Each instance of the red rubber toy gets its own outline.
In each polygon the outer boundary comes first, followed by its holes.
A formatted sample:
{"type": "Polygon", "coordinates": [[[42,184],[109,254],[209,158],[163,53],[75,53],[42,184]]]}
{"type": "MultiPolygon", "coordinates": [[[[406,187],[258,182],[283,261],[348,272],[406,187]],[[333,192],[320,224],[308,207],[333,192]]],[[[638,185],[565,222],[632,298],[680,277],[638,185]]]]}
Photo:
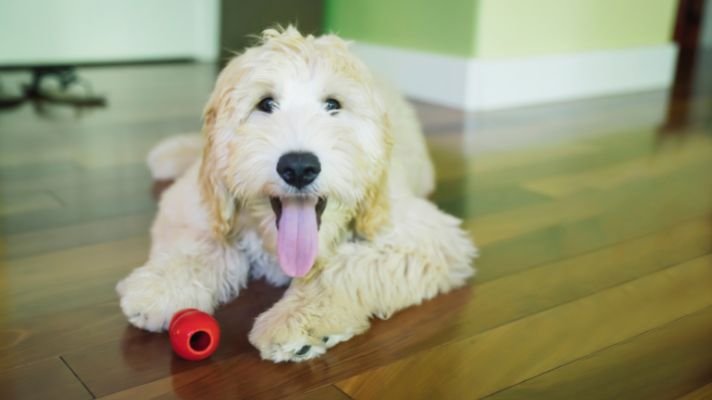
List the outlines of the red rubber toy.
{"type": "Polygon", "coordinates": [[[212,355],[218,347],[220,338],[220,329],[218,323],[211,315],[196,309],[185,309],[174,314],[169,327],[170,342],[175,353],[183,359],[194,361],[205,359],[212,355]]]}

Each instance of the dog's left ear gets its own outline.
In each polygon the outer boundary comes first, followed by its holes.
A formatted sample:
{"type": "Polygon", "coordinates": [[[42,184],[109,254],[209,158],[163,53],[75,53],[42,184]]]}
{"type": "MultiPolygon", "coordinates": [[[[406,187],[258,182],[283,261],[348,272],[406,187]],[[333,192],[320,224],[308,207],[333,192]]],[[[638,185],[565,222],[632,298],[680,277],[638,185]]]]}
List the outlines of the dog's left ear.
{"type": "Polygon", "coordinates": [[[200,184],[203,200],[208,208],[211,220],[212,228],[214,233],[217,238],[224,239],[231,237],[235,233],[237,216],[237,200],[233,198],[222,180],[218,175],[218,171],[214,161],[210,159],[210,151],[208,148],[211,144],[208,140],[200,169],[200,184]]]}
{"type": "Polygon", "coordinates": [[[227,239],[235,234],[238,211],[237,200],[231,194],[220,174],[222,169],[217,158],[219,153],[216,142],[219,114],[228,112],[228,93],[220,90],[220,86],[217,86],[206,107],[204,115],[203,135],[205,139],[205,146],[200,168],[200,187],[202,196],[210,215],[213,231],[216,236],[221,239],[227,239]]]}
{"type": "Polygon", "coordinates": [[[357,214],[354,220],[354,227],[357,235],[367,240],[372,240],[379,231],[389,225],[390,221],[390,201],[388,191],[387,178],[387,174],[385,171],[381,177],[372,187],[368,189],[364,198],[358,208],[357,214]]]}
{"type": "Polygon", "coordinates": [[[357,213],[354,220],[354,228],[357,235],[367,240],[373,239],[375,235],[390,224],[390,197],[388,184],[391,152],[393,145],[393,141],[388,116],[384,115],[382,124],[384,129],[383,135],[385,156],[379,166],[379,174],[376,174],[376,179],[371,183],[367,189],[363,199],[357,208],[357,213]]]}

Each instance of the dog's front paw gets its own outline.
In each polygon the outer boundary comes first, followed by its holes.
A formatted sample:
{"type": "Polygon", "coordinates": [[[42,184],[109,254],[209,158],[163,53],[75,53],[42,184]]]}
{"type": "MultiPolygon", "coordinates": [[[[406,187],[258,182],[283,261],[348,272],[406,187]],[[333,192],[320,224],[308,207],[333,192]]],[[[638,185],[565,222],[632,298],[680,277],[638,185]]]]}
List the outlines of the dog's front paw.
{"type": "Polygon", "coordinates": [[[196,308],[212,314],[214,308],[209,293],[194,288],[187,282],[183,284],[171,280],[161,274],[146,267],[142,267],[136,270],[118,284],[116,288],[120,298],[120,305],[129,322],[136,327],[150,331],[157,332],[167,330],[169,324],[172,317],[176,312],[186,308],[196,308]]]}
{"type": "Polygon", "coordinates": [[[297,362],[315,358],[325,353],[327,349],[341,342],[346,341],[367,327],[363,326],[351,328],[343,326],[338,328],[328,323],[321,313],[303,312],[285,307],[278,303],[271,309],[262,314],[257,318],[249,336],[249,340],[259,351],[262,358],[276,362],[290,361],[297,362]]]}

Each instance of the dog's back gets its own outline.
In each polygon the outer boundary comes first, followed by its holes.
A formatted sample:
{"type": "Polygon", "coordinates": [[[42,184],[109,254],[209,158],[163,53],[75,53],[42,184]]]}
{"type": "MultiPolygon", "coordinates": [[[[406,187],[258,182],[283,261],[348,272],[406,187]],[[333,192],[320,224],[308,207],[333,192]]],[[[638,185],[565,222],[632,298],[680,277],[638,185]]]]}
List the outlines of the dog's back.
{"type": "Polygon", "coordinates": [[[379,86],[390,116],[394,140],[390,175],[392,184],[398,184],[395,180],[402,179],[412,193],[420,197],[425,197],[431,194],[435,187],[435,178],[434,169],[427,148],[422,130],[413,106],[395,89],[386,83],[379,80],[379,86]]]}
{"type": "Polygon", "coordinates": [[[150,151],[147,157],[147,163],[152,176],[154,180],[174,180],[183,175],[200,157],[202,152],[203,141],[199,134],[185,134],[181,135],[172,136],[161,141],[150,151]]]}

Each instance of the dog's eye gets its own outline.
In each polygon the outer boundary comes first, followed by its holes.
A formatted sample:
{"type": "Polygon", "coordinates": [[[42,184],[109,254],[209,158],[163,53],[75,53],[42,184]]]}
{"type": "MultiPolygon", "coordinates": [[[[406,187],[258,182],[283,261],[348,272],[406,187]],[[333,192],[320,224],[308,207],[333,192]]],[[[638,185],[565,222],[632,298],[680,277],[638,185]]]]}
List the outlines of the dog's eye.
{"type": "Polygon", "coordinates": [[[327,111],[333,111],[341,109],[341,105],[340,102],[335,99],[331,98],[327,98],[325,102],[324,106],[327,111]]]}
{"type": "Polygon", "coordinates": [[[277,104],[272,97],[267,97],[263,99],[257,104],[256,108],[261,111],[267,113],[271,113],[277,108],[277,104]]]}

